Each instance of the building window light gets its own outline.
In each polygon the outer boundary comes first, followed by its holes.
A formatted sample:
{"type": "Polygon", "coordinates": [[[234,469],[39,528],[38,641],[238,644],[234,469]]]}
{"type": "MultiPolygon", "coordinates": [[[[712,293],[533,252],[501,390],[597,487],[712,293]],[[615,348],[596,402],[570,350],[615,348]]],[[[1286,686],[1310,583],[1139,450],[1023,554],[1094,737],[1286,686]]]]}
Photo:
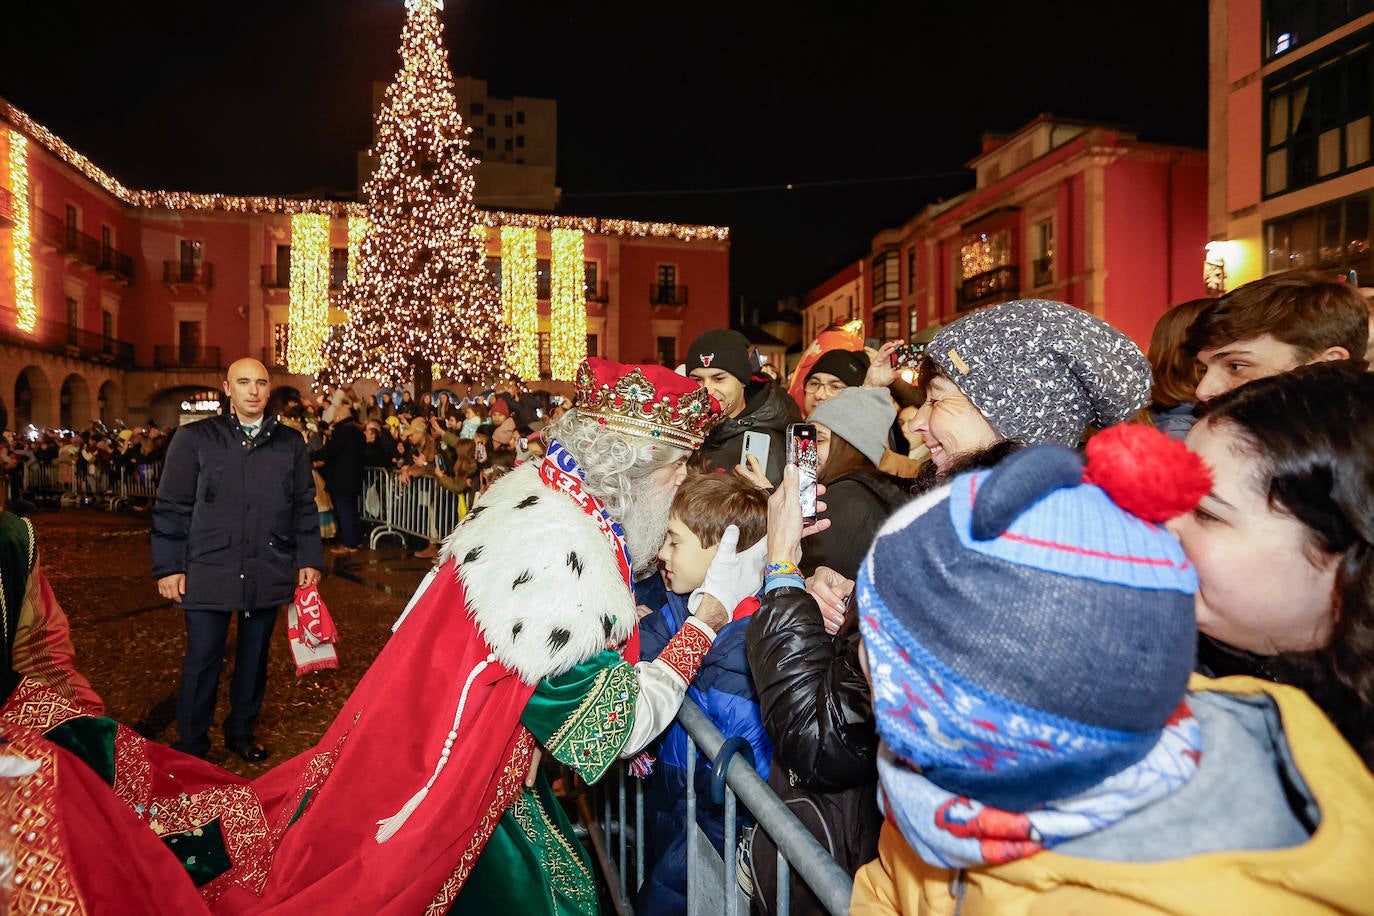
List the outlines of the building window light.
{"type": "Polygon", "coordinates": [[[1274,48],[1273,55],[1278,55],[1288,50],[1291,46],[1292,37],[1290,32],[1280,33],[1276,40],[1274,48]]]}

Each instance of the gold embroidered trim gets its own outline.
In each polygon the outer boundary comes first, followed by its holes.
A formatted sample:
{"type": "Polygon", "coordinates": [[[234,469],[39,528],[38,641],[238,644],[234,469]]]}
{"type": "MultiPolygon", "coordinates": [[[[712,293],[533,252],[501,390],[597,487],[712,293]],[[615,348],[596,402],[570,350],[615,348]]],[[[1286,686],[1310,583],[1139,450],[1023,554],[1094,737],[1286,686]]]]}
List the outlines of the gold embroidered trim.
{"type": "Polygon", "coordinates": [[[46,913],[67,916],[86,913],[75,879],[68,870],[57,824],[57,755],[54,749],[37,735],[23,729],[0,729],[0,734],[8,739],[7,752],[39,763],[39,769],[29,776],[11,780],[0,780],[0,787],[8,785],[8,791],[0,791],[0,820],[8,825],[0,840],[0,847],[14,858],[14,889],[9,900],[10,911],[17,914],[46,913]]]}

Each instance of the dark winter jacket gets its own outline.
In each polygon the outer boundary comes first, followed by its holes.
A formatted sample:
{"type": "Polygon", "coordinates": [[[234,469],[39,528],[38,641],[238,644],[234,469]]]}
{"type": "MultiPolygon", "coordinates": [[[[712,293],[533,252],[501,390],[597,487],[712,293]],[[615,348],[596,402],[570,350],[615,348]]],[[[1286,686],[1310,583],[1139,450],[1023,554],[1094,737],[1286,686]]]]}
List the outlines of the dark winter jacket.
{"type": "Polygon", "coordinates": [[[851,579],[855,579],[860,565],[879,529],[896,508],[907,501],[909,482],[878,471],[859,471],[827,484],[824,500],[828,508],[822,517],[831,519],[831,527],[803,539],[800,568],[805,576],[812,576],[817,566],[826,566],[851,579]]]}
{"type": "Polygon", "coordinates": [[[378,467],[388,469],[394,468],[397,456],[396,441],[387,429],[383,428],[375,434],[374,440],[370,442],[365,441],[364,462],[365,467],[378,467]]]}
{"type": "Polygon", "coordinates": [[[349,419],[331,426],[329,438],[321,449],[312,454],[312,459],[325,462],[319,472],[331,497],[355,497],[362,492],[367,444],[362,428],[349,419]]]}
{"type": "MultiPolygon", "coordinates": [[[[645,781],[644,805],[646,877],[635,903],[635,912],[669,915],[686,913],[686,857],[688,840],[686,802],[686,731],[675,722],[650,752],[658,758],[652,775],[645,781]]],[[[746,657],[745,639],[748,617],[728,623],[717,635],[686,695],[706,714],[726,738],[741,736],[750,742],[759,776],[768,778],[772,747],[762,724],[746,657]]],[[[641,660],[655,659],[687,618],[686,596],[669,593],[664,607],[640,621],[641,660]]],[[[716,849],[724,854],[724,808],[713,804],[708,793],[712,767],[699,752],[695,772],[697,787],[697,823],[716,849]]],[[[745,815],[737,818],[737,832],[750,823],[745,815]]]]}
{"type": "MultiPolygon", "coordinates": [[[[765,727],[774,744],[773,770],[768,782],[842,867],[852,874],[875,856],[882,819],[876,805],[876,764],[877,738],[869,688],[858,662],[859,634],[857,616],[852,609],[836,635],[827,635],[816,600],[800,588],[780,588],[766,595],[759,610],[752,616],[747,633],[748,654],[765,727]]],[[[755,867],[756,907],[771,913],[776,881],[774,848],[761,831],[755,831],[751,856],[755,867]]],[[[794,876],[791,886],[792,914],[825,913],[805,884],[794,876]]]]}
{"type": "Polygon", "coordinates": [[[789,424],[801,422],[800,409],[785,389],[770,381],[761,385],[748,396],[745,409],[739,416],[722,420],[712,430],[700,448],[693,462],[695,466],[730,471],[743,461],[743,435],[749,431],[767,432],[770,439],[766,476],[775,485],[781,482],[783,468],[786,463],[786,429],[789,424]]]}
{"type": "Polygon", "coordinates": [[[228,611],[275,607],[291,602],[296,583],[295,567],[322,567],[322,551],[309,454],[300,434],[268,417],[255,439],[243,434],[235,417],[228,414],[182,427],[169,447],[153,512],[152,556],[155,579],[183,572],[186,576],[186,593],[179,605],[185,609],[228,611]]]}

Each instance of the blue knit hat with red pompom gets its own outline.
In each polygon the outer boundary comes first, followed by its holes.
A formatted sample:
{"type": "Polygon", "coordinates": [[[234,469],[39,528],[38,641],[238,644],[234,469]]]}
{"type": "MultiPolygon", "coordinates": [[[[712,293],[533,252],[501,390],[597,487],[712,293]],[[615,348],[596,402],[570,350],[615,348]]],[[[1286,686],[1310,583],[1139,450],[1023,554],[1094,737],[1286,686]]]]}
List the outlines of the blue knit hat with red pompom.
{"type": "Polygon", "coordinates": [[[1087,472],[1076,452],[1046,444],[1014,454],[995,469],[963,475],[900,510],[883,526],[858,575],[858,599],[879,734],[892,750],[945,790],[1014,812],[1074,795],[1137,763],[1151,751],[1183,698],[1195,657],[1194,570],[1162,522],[1192,508],[1211,486],[1207,471],[1196,456],[1150,427],[1120,426],[1100,433],[1089,442],[1087,472]]]}

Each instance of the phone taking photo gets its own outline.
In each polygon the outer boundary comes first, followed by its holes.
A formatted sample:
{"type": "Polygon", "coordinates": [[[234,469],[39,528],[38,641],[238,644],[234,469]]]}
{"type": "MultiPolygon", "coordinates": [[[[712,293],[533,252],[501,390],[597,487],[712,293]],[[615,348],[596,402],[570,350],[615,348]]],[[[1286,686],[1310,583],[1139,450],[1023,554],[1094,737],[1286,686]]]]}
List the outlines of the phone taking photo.
{"type": "Polygon", "coordinates": [[[743,438],[743,443],[740,464],[748,468],[748,459],[750,455],[754,456],[758,464],[760,472],[767,473],[771,442],[769,434],[761,431],[745,431],[743,438]]]}
{"type": "Polygon", "coordinates": [[[798,476],[799,500],[803,520],[808,523],[814,521],[817,515],[817,481],[818,471],[817,434],[815,425],[810,423],[797,423],[787,426],[787,461],[796,467],[798,476]]]}

